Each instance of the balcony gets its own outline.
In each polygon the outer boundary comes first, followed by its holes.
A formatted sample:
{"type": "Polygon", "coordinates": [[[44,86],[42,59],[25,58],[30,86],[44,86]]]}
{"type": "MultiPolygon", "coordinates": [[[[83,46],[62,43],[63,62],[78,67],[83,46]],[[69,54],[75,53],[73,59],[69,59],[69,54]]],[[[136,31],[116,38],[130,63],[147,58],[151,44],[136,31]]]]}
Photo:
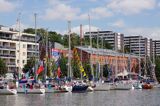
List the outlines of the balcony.
{"type": "Polygon", "coordinates": [[[9,46],[0,46],[0,48],[4,49],[8,49],[11,50],[9,49],[16,50],[16,47],[11,46],[13,47],[9,46]]]}
{"type": "Polygon", "coordinates": [[[0,54],[0,57],[5,57],[12,58],[10,57],[14,58],[17,56],[14,54],[0,54]]]}
{"type": "Polygon", "coordinates": [[[15,62],[11,62],[6,64],[9,66],[15,66],[17,64],[15,62]]]}

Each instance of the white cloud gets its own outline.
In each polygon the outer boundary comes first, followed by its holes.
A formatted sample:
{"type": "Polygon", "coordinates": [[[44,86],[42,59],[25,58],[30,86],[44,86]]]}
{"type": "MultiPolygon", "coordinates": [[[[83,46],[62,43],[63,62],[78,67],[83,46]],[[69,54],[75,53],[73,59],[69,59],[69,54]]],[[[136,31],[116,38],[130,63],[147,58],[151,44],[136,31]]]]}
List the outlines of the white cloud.
{"type": "Polygon", "coordinates": [[[45,14],[43,18],[47,20],[72,20],[76,18],[77,18],[77,14],[80,12],[79,8],[74,8],[68,5],[64,4],[56,4],[58,5],[54,5],[54,7],[46,9],[45,14]]]}
{"type": "Polygon", "coordinates": [[[148,10],[153,9],[156,5],[156,0],[112,0],[111,3],[110,1],[108,5],[107,3],[107,8],[109,8],[114,11],[117,12],[127,15],[130,14],[136,14],[142,12],[144,10],[148,10]]]}
{"type": "Polygon", "coordinates": [[[102,7],[96,7],[98,8],[94,8],[90,10],[91,14],[93,18],[99,18],[97,19],[102,18],[112,16],[112,13],[111,12],[106,9],[108,8],[102,7]]]}
{"type": "Polygon", "coordinates": [[[150,28],[146,27],[136,27],[132,28],[128,28],[124,29],[123,33],[124,32],[126,33],[124,34],[131,35],[140,35],[150,38],[155,39],[153,40],[159,39],[160,41],[160,27],[154,27],[150,28]]]}
{"type": "Polygon", "coordinates": [[[125,27],[125,24],[123,20],[119,20],[117,21],[112,24],[111,25],[111,26],[120,28],[125,27]]]}
{"type": "Polygon", "coordinates": [[[15,4],[10,2],[7,0],[0,0],[0,12],[8,12],[13,11],[16,7],[16,5],[15,4]]]}
{"type": "Polygon", "coordinates": [[[90,14],[92,20],[93,19],[99,19],[112,16],[112,13],[105,7],[97,7],[89,9],[89,11],[87,12],[84,11],[82,14],[82,10],[79,8],[71,6],[69,0],[68,2],[63,0],[61,1],[53,0],[49,0],[49,6],[45,11],[45,15],[41,17],[46,20],[84,20],[88,19],[88,14],[90,14]]]}

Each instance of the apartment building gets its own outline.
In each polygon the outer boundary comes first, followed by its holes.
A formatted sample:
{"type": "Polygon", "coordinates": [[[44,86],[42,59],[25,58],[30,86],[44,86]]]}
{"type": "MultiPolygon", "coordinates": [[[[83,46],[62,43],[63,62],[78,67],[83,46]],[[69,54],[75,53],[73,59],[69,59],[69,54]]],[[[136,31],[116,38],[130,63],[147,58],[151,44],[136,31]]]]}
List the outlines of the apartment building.
{"type": "Polygon", "coordinates": [[[139,55],[140,53],[140,56],[144,57],[147,56],[151,57],[152,55],[152,39],[143,37],[144,36],[127,36],[125,37],[124,38],[124,42],[125,48],[128,48],[129,50],[129,52],[139,55]]]}
{"type": "Polygon", "coordinates": [[[12,72],[16,71],[20,68],[21,71],[23,67],[26,64],[28,59],[34,56],[38,57],[39,55],[39,44],[37,43],[35,43],[35,35],[33,34],[21,33],[17,32],[12,29],[0,27],[0,58],[2,58],[6,63],[8,70],[8,72],[12,72]]]}
{"type": "Polygon", "coordinates": [[[123,41],[124,39],[124,35],[120,33],[118,33],[111,31],[96,31],[92,32],[85,32],[84,38],[85,37],[89,37],[91,33],[91,37],[93,38],[97,38],[98,35],[99,39],[103,39],[103,42],[108,42],[111,46],[113,49],[114,50],[118,51],[122,51],[123,49],[123,45],[124,45],[123,41]]]}
{"type": "Polygon", "coordinates": [[[153,52],[154,56],[160,56],[160,40],[154,40],[153,42],[152,40],[153,48],[153,52]]]}

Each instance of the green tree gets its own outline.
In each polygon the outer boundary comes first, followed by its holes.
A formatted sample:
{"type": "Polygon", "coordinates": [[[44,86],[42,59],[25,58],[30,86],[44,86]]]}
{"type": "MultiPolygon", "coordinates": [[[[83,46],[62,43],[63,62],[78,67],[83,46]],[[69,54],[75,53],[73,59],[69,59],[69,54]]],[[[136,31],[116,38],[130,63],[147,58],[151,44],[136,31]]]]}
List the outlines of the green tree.
{"type": "Polygon", "coordinates": [[[60,68],[62,73],[62,77],[67,76],[67,69],[68,71],[67,66],[67,61],[68,63],[67,59],[68,61],[67,57],[61,56],[60,63],[60,68]]]}
{"type": "Polygon", "coordinates": [[[156,64],[155,71],[156,77],[158,81],[159,83],[160,81],[160,63],[159,65],[160,61],[160,57],[156,57],[155,66],[156,64]]]}
{"type": "Polygon", "coordinates": [[[49,31],[49,38],[50,42],[54,43],[55,42],[62,44],[63,43],[62,40],[62,35],[60,34],[55,33],[57,32],[49,31]]]}
{"type": "MultiPolygon", "coordinates": [[[[75,34],[77,33],[73,33],[70,35],[71,41],[71,49],[72,49],[76,46],[80,46],[80,39],[79,35],[75,34]]],[[[63,38],[63,45],[66,47],[68,47],[69,42],[69,38],[68,35],[64,35],[63,38]]]]}
{"type": "Polygon", "coordinates": [[[33,57],[31,57],[24,66],[23,71],[23,73],[27,73],[29,71],[32,76],[34,75],[32,74],[34,74],[32,69],[35,65],[35,58],[33,57]]]}
{"type": "Polygon", "coordinates": [[[5,76],[6,72],[7,74],[7,69],[6,64],[4,60],[0,58],[0,76],[5,76]]]}

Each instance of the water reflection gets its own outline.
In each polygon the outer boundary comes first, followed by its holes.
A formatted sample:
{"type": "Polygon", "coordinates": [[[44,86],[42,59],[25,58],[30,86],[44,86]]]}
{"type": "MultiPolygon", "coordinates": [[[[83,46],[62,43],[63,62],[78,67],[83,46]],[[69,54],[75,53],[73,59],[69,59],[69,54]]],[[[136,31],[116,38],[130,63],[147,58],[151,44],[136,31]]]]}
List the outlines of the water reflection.
{"type": "Polygon", "coordinates": [[[159,89],[157,90],[142,90],[124,91],[110,91],[98,92],[80,93],[61,93],[37,95],[23,95],[23,94],[7,96],[3,95],[0,96],[0,106],[159,106],[160,104],[160,91],[159,89]]]}

